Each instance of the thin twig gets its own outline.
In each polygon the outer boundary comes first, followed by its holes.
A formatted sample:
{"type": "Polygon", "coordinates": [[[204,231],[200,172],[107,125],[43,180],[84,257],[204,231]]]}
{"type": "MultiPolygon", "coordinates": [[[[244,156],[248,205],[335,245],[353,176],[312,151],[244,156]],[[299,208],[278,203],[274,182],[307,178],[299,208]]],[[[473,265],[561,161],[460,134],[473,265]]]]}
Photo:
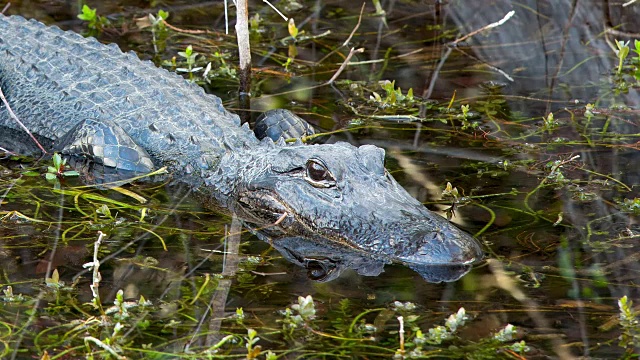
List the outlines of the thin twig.
{"type": "Polygon", "coordinates": [[[251,273],[262,276],[270,276],[281,275],[285,275],[288,273],[286,272],[277,272],[269,273],[254,271],[250,271],[251,273]]]}
{"type": "Polygon", "coordinates": [[[34,136],[18,118],[13,111],[10,106],[1,88],[0,89],[0,98],[4,104],[9,114],[19,125],[31,138],[44,154],[47,154],[47,152],[34,136]]]}
{"type": "Polygon", "coordinates": [[[342,46],[346,47],[351,40],[357,30],[361,24],[362,17],[365,6],[365,3],[363,3],[361,9],[357,23],[352,31],[349,36],[342,45],[342,46]]]}
{"type": "Polygon", "coordinates": [[[224,8],[225,26],[225,34],[229,35],[229,27],[228,8],[228,4],[227,0],[224,0],[224,8]]]}
{"type": "Polygon", "coordinates": [[[93,297],[96,301],[96,304],[100,304],[99,286],[101,279],[101,275],[99,271],[100,264],[100,260],[98,258],[99,250],[103,240],[105,234],[98,230],[98,239],[94,242],[94,246],[93,261],[91,264],[92,268],[92,283],[90,287],[93,297]]]}
{"type": "Polygon", "coordinates": [[[349,64],[350,66],[355,65],[361,65],[384,62],[390,60],[398,59],[413,55],[421,52],[424,51],[424,48],[421,48],[402,54],[386,58],[380,59],[364,60],[362,61],[352,62],[349,64]]]}
{"type": "Polygon", "coordinates": [[[493,70],[497,72],[503,76],[508,80],[512,82],[514,81],[513,77],[512,77],[504,71],[477,57],[464,51],[460,48],[455,46],[455,50],[470,58],[479,62],[493,70]]]}
{"type": "Polygon", "coordinates": [[[508,12],[502,19],[498,21],[485,26],[451,42],[451,45],[454,45],[471,37],[485,30],[486,30],[497,27],[503,24],[507,21],[516,13],[513,9],[512,11],[508,12]]]}
{"type": "Polygon", "coordinates": [[[175,31],[180,33],[193,34],[209,34],[216,33],[211,31],[204,29],[206,30],[188,30],[179,28],[172,25],[167,22],[166,20],[162,19],[163,24],[169,28],[175,31]]]}
{"type": "Polygon", "coordinates": [[[404,327],[404,321],[403,316],[398,316],[397,319],[399,322],[399,332],[398,330],[399,335],[400,347],[399,351],[401,356],[404,358],[405,351],[405,347],[404,332],[405,334],[404,327]]]}
{"type": "Polygon", "coordinates": [[[9,7],[10,7],[11,3],[10,2],[6,4],[0,13],[4,14],[9,7]]]}
{"type": "Polygon", "coordinates": [[[288,18],[282,13],[273,5],[267,0],[263,0],[263,2],[270,6],[274,11],[276,11],[287,23],[289,20],[289,18],[288,18]]]}
{"type": "Polygon", "coordinates": [[[325,85],[332,84],[346,67],[348,64],[353,55],[357,53],[362,53],[364,52],[364,48],[354,49],[356,48],[351,48],[350,52],[349,53],[344,61],[340,67],[329,81],[326,82],[325,85]]]}
{"type": "Polygon", "coordinates": [[[279,219],[276,220],[273,225],[278,225],[288,216],[288,212],[285,211],[279,218],[279,219]]]}
{"type": "Polygon", "coordinates": [[[432,93],[435,86],[441,70],[450,55],[452,51],[452,47],[448,47],[445,53],[441,58],[432,74],[428,89],[424,95],[425,100],[426,99],[430,99],[432,93]]]}
{"type": "Polygon", "coordinates": [[[2,151],[10,155],[15,155],[13,156],[17,155],[17,154],[13,152],[2,147],[0,147],[0,151],[2,151]]]}
{"type": "Polygon", "coordinates": [[[239,95],[238,99],[240,112],[239,113],[242,122],[245,123],[250,120],[250,111],[251,71],[251,58],[249,32],[248,15],[248,2],[245,0],[236,0],[237,8],[235,27],[239,54],[239,95]]]}
{"type": "Polygon", "coordinates": [[[636,2],[638,0],[633,0],[629,1],[623,4],[623,5],[621,6],[626,7],[636,2]]]}
{"type": "Polygon", "coordinates": [[[365,6],[365,3],[363,3],[359,17],[357,23],[347,39],[345,40],[341,46],[335,49],[326,55],[321,59],[317,62],[319,64],[338,51],[343,47],[347,47],[349,42],[350,42],[355,33],[361,24],[362,17],[365,6]]]}
{"type": "Polygon", "coordinates": [[[0,208],[1,208],[5,198],[16,183],[20,180],[22,176],[19,177],[13,180],[5,190],[3,194],[0,195],[0,208]]]}
{"type": "MultiPolygon", "coordinates": [[[[454,48],[458,51],[469,57],[480,60],[463,51],[456,46],[458,43],[463,41],[485,30],[497,27],[503,24],[511,18],[516,12],[512,10],[505,15],[502,19],[496,22],[489,24],[474,31],[466,35],[456,39],[448,44],[449,49],[447,51],[445,55],[441,60],[435,73],[431,80],[429,88],[426,98],[428,99],[432,91],[435,84],[435,80],[437,79],[438,73],[451,53],[451,49],[454,48]]],[[[498,72],[510,81],[515,81],[512,77],[502,70],[483,61],[482,62],[486,65],[498,72]]]]}

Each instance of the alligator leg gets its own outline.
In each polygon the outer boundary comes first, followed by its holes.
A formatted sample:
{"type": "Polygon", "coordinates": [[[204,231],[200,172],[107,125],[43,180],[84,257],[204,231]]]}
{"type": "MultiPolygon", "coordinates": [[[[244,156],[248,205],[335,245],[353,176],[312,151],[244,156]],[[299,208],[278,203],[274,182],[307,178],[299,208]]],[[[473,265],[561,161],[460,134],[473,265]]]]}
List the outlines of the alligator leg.
{"type": "Polygon", "coordinates": [[[265,112],[258,117],[254,128],[254,132],[257,138],[261,140],[269,136],[274,142],[281,138],[285,140],[295,138],[301,138],[304,136],[313,135],[315,132],[312,126],[305,120],[299,117],[288,110],[282,109],[274,109],[265,112]]]}
{"type": "Polygon", "coordinates": [[[76,125],[56,142],[54,150],[66,155],[82,156],[96,163],[119,170],[130,171],[138,173],[148,173],[154,169],[154,164],[146,151],[134,142],[128,134],[118,125],[112,121],[86,119],[76,125]]]}

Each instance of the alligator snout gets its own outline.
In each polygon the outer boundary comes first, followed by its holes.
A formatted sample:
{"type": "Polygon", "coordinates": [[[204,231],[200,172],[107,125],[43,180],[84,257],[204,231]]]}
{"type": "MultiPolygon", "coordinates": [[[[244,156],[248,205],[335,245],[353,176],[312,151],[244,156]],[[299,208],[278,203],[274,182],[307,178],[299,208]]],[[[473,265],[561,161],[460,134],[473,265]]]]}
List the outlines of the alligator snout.
{"type": "Polygon", "coordinates": [[[477,241],[467,234],[460,230],[443,218],[438,219],[439,215],[433,214],[431,221],[427,224],[428,229],[420,230],[413,236],[411,240],[415,245],[414,251],[401,253],[397,256],[397,260],[405,263],[414,264],[450,264],[463,265],[472,264],[481,260],[484,256],[483,252],[477,241]],[[437,230],[432,230],[434,224],[437,230]]]}

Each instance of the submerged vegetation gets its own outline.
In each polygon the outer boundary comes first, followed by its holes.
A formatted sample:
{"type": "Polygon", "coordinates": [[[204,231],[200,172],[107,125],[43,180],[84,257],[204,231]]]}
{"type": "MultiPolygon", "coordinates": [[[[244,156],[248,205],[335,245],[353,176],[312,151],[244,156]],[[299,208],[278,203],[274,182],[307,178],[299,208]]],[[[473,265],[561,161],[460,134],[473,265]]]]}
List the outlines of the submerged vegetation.
{"type": "MultiPolygon", "coordinates": [[[[376,144],[387,149],[387,166],[396,178],[431,209],[439,209],[483,241],[491,260],[452,285],[430,284],[398,267],[388,267],[379,280],[348,274],[330,284],[312,282],[263,242],[236,226],[228,216],[203,210],[187,189],[171,187],[169,179],[139,179],[131,184],[85,185],[59,155],[38,162],[14,156],[0,162],[0,288],[0,358],[236,358],[259,359],[319,358],[420,358],[519,359],[538,356],[638,357],[640,327],[632,299],[638,296],[636,281],[639,228],[637,110],[623,105],[640,80],[640,42],[616,41],[615,61],[596,85],[597,99],[557,99],[543,100],[541,93],[511,94],[509,86],[488,75],[499,71],[462,52],[474,48],[464,44],[458,28],[437,22],[415,25],[415,3],[387,14],[379,2],[367,3],[364,11],[338,3],[319,10],[321,16],[294,1],[279,2],[297,17],[286,22],[265,6],[250,17],[255,77],[251,90],[254,109],[285,107],[298,111],[320,131],[306,141],[343,140],[376,144]],[[431,92],[439,76],[456,85],[431,92]]],[[[109,41],[114,29],[142,43],[146,57],[221,96],[234,109],[238,79],[233,36],[190,25],[194,16],[176,7],[114,21],[85,5],[80,16],[91,33],[109,41]]],[[[582,70],[582,62],[562,75],[582,70]]]]}

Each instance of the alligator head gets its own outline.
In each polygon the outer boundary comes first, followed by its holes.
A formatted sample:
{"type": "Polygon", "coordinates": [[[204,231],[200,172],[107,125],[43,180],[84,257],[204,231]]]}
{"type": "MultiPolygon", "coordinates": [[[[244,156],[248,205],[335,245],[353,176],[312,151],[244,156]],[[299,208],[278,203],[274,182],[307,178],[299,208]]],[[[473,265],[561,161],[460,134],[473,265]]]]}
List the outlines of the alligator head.
{"type": "Polygon", "coordinates": [[[352,249],[379,256],[387,260],[410,264],[469,264],[481,259],[483,255],[479,245],[472,237],[457,228],[445,219],[431,212],[402,188],[384,167],[384,150],[372,145],[365,145],[358,148],[346,143],[326,145],[277,145],[265,139],[262,145],[238,152],[221,164],[222,170],[206,181],[210,185],[234,183],[226,189],[217,188],[217,193],[227,193],[235,204],[226,204],[253,228],[269,232],[276,238],[280,235],[312,238],[319,236],[352,249]],[[235,179],[220,179],[233,167],[237,173],[225,175],[235,179]]]}

